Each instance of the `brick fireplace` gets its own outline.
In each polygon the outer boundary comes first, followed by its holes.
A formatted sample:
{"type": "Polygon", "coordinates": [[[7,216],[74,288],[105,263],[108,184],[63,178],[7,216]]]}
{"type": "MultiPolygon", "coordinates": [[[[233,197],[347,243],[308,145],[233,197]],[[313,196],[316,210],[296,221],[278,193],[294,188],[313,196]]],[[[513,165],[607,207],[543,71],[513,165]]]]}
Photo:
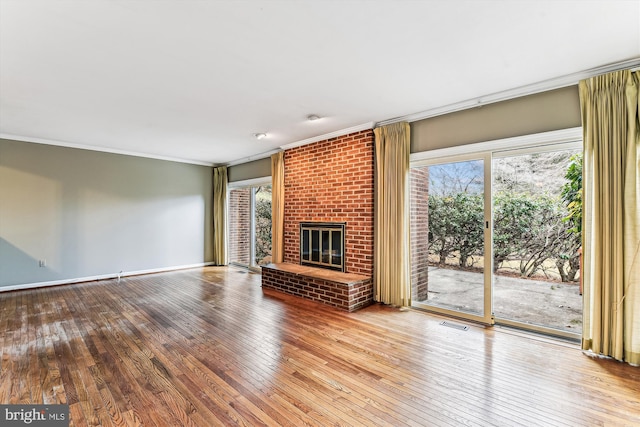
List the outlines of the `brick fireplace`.
{"type": "Polygon", "coordinates": [[[307,221],[338,222],[346,222],[345,241],[345,272],[371,276],[373,271],[373,253],[374,171],[373,130],[368,130],[330,139],[285,151],[285,182],[284,261],[299,264],[299,223],[307,221]]]}
{"type": "MultiPolygon", "coordinates": [[[[371,303],[372,297],[374,206],[374,137],[372,129],[313,143],[285,151],[285,205],[284,228],[284,261],[288,264],[300,265],[300,224],[306,222],[345,223],[344,240],[344,273],[328,271],[329,273],[346,275],[337,277],[358,278],[356,288],[323,289],[334,285],[324,283],[315,283],[311,279],[307,281],[310,289],[297,290],[301,283],[292,284],[292,280],[265,284],[265,276],[273,278],[273,270],[265,274],[263,268],[263,286],[321,301],[350,311],[371,303]],[[334,297],[324,298],[327,293],[347,296],[347,300],[339,301],[334,297]]],[[[335,280],[336,285],[345,280],[335,280]]],[[[319,273],[324,277],[327,273],[319,273]]]]}

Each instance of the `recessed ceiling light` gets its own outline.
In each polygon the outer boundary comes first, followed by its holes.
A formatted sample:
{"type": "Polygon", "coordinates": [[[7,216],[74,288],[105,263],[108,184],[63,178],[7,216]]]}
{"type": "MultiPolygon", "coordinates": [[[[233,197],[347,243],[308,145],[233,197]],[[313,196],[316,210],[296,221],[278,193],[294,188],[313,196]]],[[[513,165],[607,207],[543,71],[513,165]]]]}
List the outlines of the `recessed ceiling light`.
{"type": "Polygon", "coordinates": [[[311,114],[307,116],[307,119],[310,121],[314,121],[320,119],[321,117],[315,114],[311,114]]]}
{"type": "Polygon", "coordinates": [[[266,138],[267,134],[265,133],[254,133],[253,135],[256,139],[260,140],[266,138]]]}

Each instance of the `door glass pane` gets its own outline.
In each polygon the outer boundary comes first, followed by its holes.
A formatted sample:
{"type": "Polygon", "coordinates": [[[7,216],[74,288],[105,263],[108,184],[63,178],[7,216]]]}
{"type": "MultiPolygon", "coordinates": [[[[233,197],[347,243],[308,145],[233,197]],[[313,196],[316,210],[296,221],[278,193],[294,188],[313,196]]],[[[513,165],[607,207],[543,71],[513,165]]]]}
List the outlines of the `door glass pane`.
{"type": "Polygon", "coordinates": [[[322,241],[321,239],[322,247],[322,262],[325,263],[330,263],[330,256],[329,243],[330,245],[329,237],[330,233],[329,230],[323,230],[322,233],[322,241]]]}
{"type": "Polygon", "coordinates": [[[482,159],[413,168],[411,170],[412,296],[414,301],[433,306],[482,316],[484,311],[484,171],[482,159]]]}
{"type": "Polygon", "coordinates": [[[272,197],[271,185],[266,185],[255,188],[254,199],[254,205],[255,213],[254,217],[255,223],[254,242],[255,264],[259,266],[267,264],[271,262],[271,240],[272,232],[271,209],[271,195],[272,197]]]}
{"type": "Polygon", "coordinates": [[[493,293],[494,312],[496,317],[519,322],[572,332],[580,333],[582,329],[582,301],[580,288],[581,194],[582,161],[579,150],[566,150],[562,151],[518,155],[493,159],[493,262],[494,266],[493,293]]]}
{"type": "Polygon", "coordinates": [[[341,265],[341,261],[342,253],[341,244],[342,240],[341,231],[333,230],[332,233],[331,243],[332,245],[332,258],[331,263],[337,265],[341,265]]]}
{"type": "Polygon", "coordinates": [[[250,264],[251,221],[251,214],[250,210],[251,200],[251,188],[231,189],[229,195],[229,217],[228,221],[229,227],[229,262],[235,263],[247,266],[250,264]]]}
{"type": "Polygon", "coordinates": [[[302,231],[302,259],[308,261],[310,260],[309,243],[309,235],[310,231],[306,229],[302,231]]]}
{"type": "Polygon", "coordinates": [[[311,239],[312,261],[319,262],[320,260],[320,234],[319,230],[312,230],[311,233],[311,239]]]}

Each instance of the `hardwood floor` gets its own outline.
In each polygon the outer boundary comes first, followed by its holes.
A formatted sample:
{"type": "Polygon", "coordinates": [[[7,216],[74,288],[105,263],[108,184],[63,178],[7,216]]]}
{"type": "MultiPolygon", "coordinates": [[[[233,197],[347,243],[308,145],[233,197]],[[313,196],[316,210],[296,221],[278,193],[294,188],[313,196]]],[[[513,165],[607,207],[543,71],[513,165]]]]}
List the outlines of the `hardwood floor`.
{"type": "Polygon", "coordinates": [[[506,329],[471,326],[466,332],[440,325],[441,318],[413,310],[401,311],[376,304],[353,314],[260,288],[260,276],[235,269],[214,267],[107,281],[0,293],[0,403],[69,403],[73,425],[214,426],[218,425],[319,426],[332,425],[401,426],[551,426],[640,425],[640,369],[612,361],[588,357],[571,343],[527,336],[506,329]]]}

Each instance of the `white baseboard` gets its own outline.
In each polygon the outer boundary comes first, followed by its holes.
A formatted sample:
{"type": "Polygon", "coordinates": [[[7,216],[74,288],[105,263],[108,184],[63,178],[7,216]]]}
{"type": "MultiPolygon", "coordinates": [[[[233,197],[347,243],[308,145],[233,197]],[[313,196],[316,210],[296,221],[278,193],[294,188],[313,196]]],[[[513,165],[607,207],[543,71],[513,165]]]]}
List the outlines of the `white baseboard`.
{"type": "Polygon", "coordinates": [[[133,271],[118,273],[112,273],[101,275],[53,281],[30,283],[0,287],[0,292],[4,292],[16,290],[32,289],[36,288],[63,285],[84,282],[114,279],[130,276],[142,275],[179,270],[209,266],[214,266],[213,262],[209,262],[205,263],[201,263],[186,265],[166,267],[144,270],[133,271]]]}

